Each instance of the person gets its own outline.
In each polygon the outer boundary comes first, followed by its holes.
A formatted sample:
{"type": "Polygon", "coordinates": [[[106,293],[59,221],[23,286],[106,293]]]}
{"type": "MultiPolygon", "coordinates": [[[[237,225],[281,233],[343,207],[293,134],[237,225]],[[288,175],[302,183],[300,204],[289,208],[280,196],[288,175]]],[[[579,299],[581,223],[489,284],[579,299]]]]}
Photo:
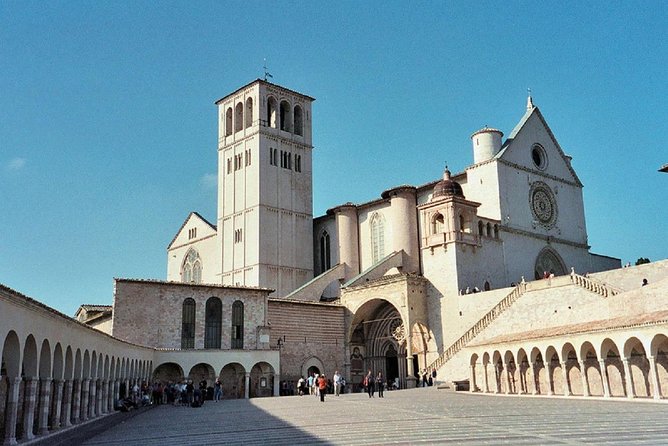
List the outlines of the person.
{"type": "Polygon", "coordinates": [[[319,380],[318,382],[319,375],[318,373],[314,373],[313,388],[313,395],[315,395],[317,397],[319,394],[319,380]]]}
{"type": "Polygon", "coordinates": [[[433,379],[431,375],[429,375],[428,378],[428,385],[430,388],[433,384],[433,379]]]}
{"type": "Polygon", "coordinates": [[[423,373],[422,378],[422,387],[426,387],[428,385],[428,381],[426,369],[423,373]]]}
{"type": "Polygon", "coordinates": [[[310,374],[309,375],[307,379],[307,382],[309,394],[313,394],[314,382],[314,375],[310,374]]]}
{"type": "Polygon", "coordinates": [[[340,395],[341,385],[341,376],[338,371],[335,371],[333,378],[334,380],[334,385],[335,395],[338,396],[340,395]]]}
{"type": "Polygon", "coordinates": [[[384,385],[385,385],[382,373],[383,372],[379,371],[375,380],[375,382],[378,393],[379,398],[383,398],[384,385]]]}
{"type": "Polygon", "coordinates": [[[400,384],[399,377],[395,377],[394,382],[394,390],[399,390],[400,388],[400,384]]]}
{"type": "Polygon", "coordinates": [[[325,401],[325,395],[327,392],[327,379],[324,373],[319,376],[318,382],[318,386],[320,398],[320,401],[323,402],[325,401]]]}
{"type": "Polygon", "coordinates": [[[374,378],[371,370],[369,369],[367,374],[364,379],[363,384],[366,388],[369,398],[375,397],[374,396],[375,386],[374,382],[374,378]]]}
{"type": "Polygon", "coordinates": [[[648,279],[644,278],[643,277],[642,286],[644,286],[648,285],[648,279]]]}
{"type": "Polygon", "coordinates": [[[216,379],[214,386],[214,401],[217,402],[221,400],[222,398],[222,385],[219,379],[216,379]]]}
{"type": "Polygon", "coordinates": [[[305,381],[303,377],[300,376],[297,385],[298,392],[300,396],[303,396],[304,392],[304,389],[303,389],[305,381]]]}

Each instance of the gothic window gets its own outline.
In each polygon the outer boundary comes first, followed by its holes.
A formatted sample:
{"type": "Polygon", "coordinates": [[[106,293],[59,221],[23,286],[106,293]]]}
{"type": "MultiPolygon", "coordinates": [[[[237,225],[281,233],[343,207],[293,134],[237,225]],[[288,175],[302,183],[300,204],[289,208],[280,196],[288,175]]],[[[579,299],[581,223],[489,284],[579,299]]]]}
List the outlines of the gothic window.
{"type": "Polygon", "coordinates": [[[246,102],[245,119],[245,128],[251,127],[252,126],[253,118],[253,102],[252,98],[247,98],[246,102]]]}
{"type": "Polygon", "coordinates": [[[297,135],[302,136],[303,134],[303,119],[302,108],[298,105],[296,105],[294,109],[294,133],[297,135]]]}
{"type": "Polygon", "coordinates": [[[225,127],[225,136],[229,136],[232,134],[233,124],[233,114],[232,109],[233,108],[229,107],[226,112],[225,127]]]}
{"type": "Polygon", "coordinates": [[[266,123],[269,127],[276,128],[277,126],[277,103],[275,98],[269,97],[267,101],[267,114],[266,123]]]}
{"type": "Polygon", "coordinates": [[[207,300],[205,308],[205,333],[204,348],[208,349],[221,347],[222,321],[222,303],[220,299],[216,297],[212,297],[207,300]]]}
{"type": "Polygon", "coordinates": [[[188,298],[184,300],[182,308],[182,322],[181,345],[181,349],[190,349],[194,348],[195,326],[195,309],[196,305],[194,299],[188,298]]]}
{"type": "Polygon", "coordinates": [[[321,272],[328,271],[331,267],[331,260],[330,241],[330,237],[327,231],[324,231],[320,239],[320,258],[321,272]]]}
{"type": "Polygon", "coordinates": [[[292,123],[290,105],[287,101],[281,101],[280,106],[280,129],[288,132],[292,131],[292,123]]]}
{"type": "Polygon", "coordinates": [[[378,213],[374,213],[371,219],[371,234],[372,256],[372,262],[375,264],[385,256],[385,244],[384,240],[385,224],[383,216],[378,213]]]}
{"type": "Polygon", "coordinates": [[[539,254],[535,263],[535,279],[539,279],[544,277],[546,272],[548,275],[553,274],[557,276],[566,274],[566,269],[563,261],[557,252],[549,247],[545,247],[539,254]]]}
{"type": "Polygon", "coordinates": [[[236,104],[235,111],[235,132],[243,129],[243,104],[240,102],[236,104]]]}
{"type": "Polygon", "coordinates": [[[232,306],[231,347],[233,349],[243,349],[243,342],[244,320],[244,306],[243,302],[239,301],[235,301],[232,306]]]}
{"type": "Polygon", "coordinates": [[[201,283],[201,269],[202,271],[201,261],[198,252],[194,248],[190,248],[186,254],[183,262],[181,274],[183,283],[201,283]]]}
{"type": "Polygon", "coordinates": [[[444,218],[442,214],[438,213],[436,213],[433,218],[432,221],[432,234],[436,234],[443,233],[444,231],[444,218]]]}

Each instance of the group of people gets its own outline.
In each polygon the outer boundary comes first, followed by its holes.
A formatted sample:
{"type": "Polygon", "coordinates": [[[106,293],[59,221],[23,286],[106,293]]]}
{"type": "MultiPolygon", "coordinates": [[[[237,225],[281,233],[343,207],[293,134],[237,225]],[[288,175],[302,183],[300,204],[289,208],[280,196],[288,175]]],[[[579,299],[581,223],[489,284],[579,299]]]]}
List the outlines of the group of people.
{"type": "Polygon", "coordinates": [[[417,386],[420,387],[420,386],[425,387],[432,386],[437,375],[435,368],[430,374],[426,369],[422,371],[422,373],[418,375],[418,379],[417,386]]]}
{"type": "Polygon", "coordinates": [[[381,371],[379,371],[375,377],[369,368],[368,372],[364,378],[362,383],[365,389],[368,394],[369,398],[373,398],[375,393],[378,392],[379,398],[384,398],[384,393],[386,382],[381,371]]]}
{"type": "Polygon", "coordinates": [[[151,384],[145,382],[140,385],[136,383],[130,389],[129,394],[122,389],[121,393],[122,397],[118,402],[119,410],[127,410],[141,406],[148,405],[158,405],[167,404],[194,407],[199,407],[203,405],[205,400],[219,401],[223,398],[222,384],[218,378],[212,386],[208,386],[206,380],[202,380],[196,387],[192,380],[186,380],[175,383],[164,384],[157,381],[151,384]]]}
{"type": "MultiPolygon", "coordinates": [[[[307,394],[320,397],[321,402],[324,402],[325,395],[328,393],[333,393],[337,396],[344,392],[346,383],[345,378],[339,374],[338,369],[330,380],[324,373],[320,374],[315,372],[306,378],[300,377],[297,384],[297,390],[300,396],[307,394]]],[[[288,395],[292,395],[289,392],[289,383],[288,386],[288,395]]]]}

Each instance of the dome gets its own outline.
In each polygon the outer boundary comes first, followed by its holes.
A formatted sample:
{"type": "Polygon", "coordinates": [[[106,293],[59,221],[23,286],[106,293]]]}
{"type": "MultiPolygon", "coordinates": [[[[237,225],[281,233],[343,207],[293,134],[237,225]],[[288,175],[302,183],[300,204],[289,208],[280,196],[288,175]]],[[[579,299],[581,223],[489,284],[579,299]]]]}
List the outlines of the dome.
{"type": "Polygon", "coordinates": [[[443,180],[440,181],[435,185],[433,193],[433,199],[443,196],[455,196],[464,197],[463,191],[461,185],[455,181],[451,179],[451,174],[447,167],[446,168],[444,174],[443,180]]]}

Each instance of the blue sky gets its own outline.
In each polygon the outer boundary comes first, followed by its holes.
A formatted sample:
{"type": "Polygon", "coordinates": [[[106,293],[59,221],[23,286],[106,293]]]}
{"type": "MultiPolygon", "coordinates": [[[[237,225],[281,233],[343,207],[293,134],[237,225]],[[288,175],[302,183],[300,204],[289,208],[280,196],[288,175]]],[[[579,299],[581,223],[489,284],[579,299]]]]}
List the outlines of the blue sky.
{"type": "Polygon", "coordinates": [[[509,134],[524,112],[528,87],[583,183],[590,250],[634,263],[639,256],[657,260],[668,257],[667,175],[656,172],[668,159],[665,138],[668,133],[668,43],[663,34],[668,22],[668,10],[663,2],[312,2],[154,2],[4,1],[0,3],[0,211],[3,217],[0,239],[0,282],[70,315],[81,303],[112,303],[113,277],[165,279],[167,246],[190,210],[216,221],[216,109],[213,102],[262,75],[265,57],[274,82],[314,97],[314,214],[319,215],[337,204],[377,199],[383,190],[401,184],[419,185],[441,177],[445,162],[457,173],[473,162],[469,134],[487,124],[509,134]]]}

